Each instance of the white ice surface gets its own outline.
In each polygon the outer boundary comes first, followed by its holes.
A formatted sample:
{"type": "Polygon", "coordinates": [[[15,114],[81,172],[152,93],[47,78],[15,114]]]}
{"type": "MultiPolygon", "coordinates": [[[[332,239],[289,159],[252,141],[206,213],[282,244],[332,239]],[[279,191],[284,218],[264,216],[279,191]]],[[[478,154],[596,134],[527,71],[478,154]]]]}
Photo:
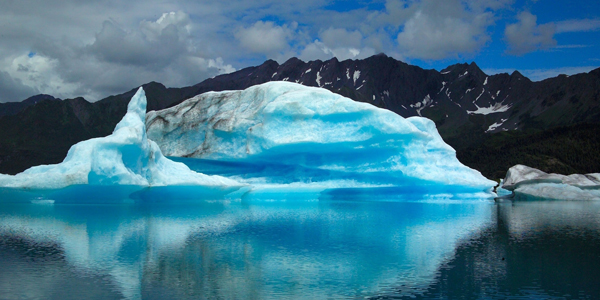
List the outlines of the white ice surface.
{"type": "Polygon", "coordinates": [[[551,173],[551,175],[540,170],[523,165],[515,165],[508,170],[506,177],[503,182],[502,188],[512,191],[517,195],[523,196],[531,198],[546,199],[575,200],[600,200],[600,173],[594,173],[583,175],[579,174],[565,175],[551,173]]]}
{"type": "Polygon", "coordinates": [[[146,109],[146,99],[144,90],[140,88],[130,101],[126,115],[116,126],[112,134],[105,137],[92,139],[80,142],[72,146],[63,162],[58,164],[36,166],[14,176],[0,174],[0,187],[26,188],[37,189],[58,189],[73,185],[122,185],[145,186],[188,185],[213,186],[229,186],[241,185],[233,180],[218,176],[209,176],[192,171],[183,163],[175,162],[164,157],[156,143],[147,139],[145,123],[146,109]]]}
{"type": "MultiPolygon", "coordinates": [[[[490,190],[496,183],[485,178],[477,171],[464,166],[457,160],[454,149],[444,143],[431,120],[419,117],[403,118],[390,111],[346,98],[323,89],[284,82],[270,82],[241,91],[209,92],[187,100],[177,106],[157,112],[149,112],[147,117],[148,137],[156,141],[165,155],[172,156],[225,160],[247,160],[275,162],[331,172],[331,177],[324,180],[349,179],[362,182],[398,185],[408,185],[419,180],[448,185],[469,187],[485,191],[490,190]]],[[[306,181],[316,180],[307,176],[306,181]]]]}

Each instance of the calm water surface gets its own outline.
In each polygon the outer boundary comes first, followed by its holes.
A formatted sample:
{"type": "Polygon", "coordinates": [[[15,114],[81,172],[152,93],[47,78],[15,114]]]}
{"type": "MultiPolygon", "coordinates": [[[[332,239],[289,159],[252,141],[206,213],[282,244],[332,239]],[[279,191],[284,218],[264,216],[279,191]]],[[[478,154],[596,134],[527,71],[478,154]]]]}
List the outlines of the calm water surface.
{"type": "Polygon", "coordinates": [[[600,298],[600,204],[585,202],[515,202],[495,203],[489,200],[389,200],[363,193],[351,201],[340,199],[283,198],[271,201],[246,199],[188,201],[183,203],[143,202],[106,204],[63,204],[40,201],[33,203],[0,203],[0,299],[305,299],[374,298],[476,299],[487,298],[573,298],[596,299],[600,298]]]}

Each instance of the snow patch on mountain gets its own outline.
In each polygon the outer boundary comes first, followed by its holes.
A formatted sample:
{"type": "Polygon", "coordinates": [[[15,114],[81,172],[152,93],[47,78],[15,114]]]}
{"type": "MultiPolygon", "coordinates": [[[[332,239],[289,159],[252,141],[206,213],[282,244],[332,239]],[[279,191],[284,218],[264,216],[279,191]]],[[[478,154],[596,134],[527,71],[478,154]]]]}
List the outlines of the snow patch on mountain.
{"type": "Polygon", "coordinates": [[[474,102],[478,101],[480,97],[484,94],[485,90],[486,89],[482,89],[482,91],[476,98],[474,102]]]}
{"type": "Polygon", "coordinates": [[[356,85],[356,81],[359,79],[361,72],[358,70],[356,70],[353,75],[353,80],[355,85],[356,85]]]}
{"type": "Polygon", "coordinates": [[[475,105],[478,109],[474,111],[467,111],[468,114],[476,114],[487,115],[493,113],[505,112],[509,110],[512,106],[509,104],[504,105],[501,103],[497,103],[488,107],[479,107],[476,103],[475,105]]]}
{"type": "Polygon", "coordinates": [[[316,75],[316,81],[318,86],[321,87],[321,82],[319,81],[323,78],[320,75],[320,71],[318,71],[316,75]]]}
{"type": "Polygon", "coordinates": [[[421,112],[425,107],[432,106],[433,101],[430,96],[429,94],[420,102],[418,102],[414,104],[411,104],[410,107],[415,108],[416,108],[417,114],[422,117],[421,112]]]}
{"type": "Polygon", "coordinates": [[[446,83],[447,82],[442,82],[442,87],[438,93],[438,94],[442,92],[444,90],[446,83]]]}
{"type": "Polygon", "coordinates": [[[504,124],[503,123],[507,120],[509,119],[501,119],[501,121],[499,122],[497,122],[489,126],[487,130],[485,131],[486,133],[489,132],[493,131],[500,126],[504,124]]]}

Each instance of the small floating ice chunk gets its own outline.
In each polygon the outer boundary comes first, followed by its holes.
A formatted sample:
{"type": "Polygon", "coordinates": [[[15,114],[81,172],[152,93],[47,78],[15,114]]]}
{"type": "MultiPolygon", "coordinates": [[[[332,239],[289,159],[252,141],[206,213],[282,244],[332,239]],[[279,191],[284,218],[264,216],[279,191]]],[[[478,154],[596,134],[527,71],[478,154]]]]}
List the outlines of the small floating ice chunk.
{"type": "Polygon", "coordinates": [[[518,196],[526,198],[569,200],[600,200],[600,173],[594,173],[583,175],[580,174],[564,175],[552,173],[548,174],[540,170],[523,165],[515,165],[508,170],[506,177],[503,182],[502,188],[512,191],[518,196]]]}

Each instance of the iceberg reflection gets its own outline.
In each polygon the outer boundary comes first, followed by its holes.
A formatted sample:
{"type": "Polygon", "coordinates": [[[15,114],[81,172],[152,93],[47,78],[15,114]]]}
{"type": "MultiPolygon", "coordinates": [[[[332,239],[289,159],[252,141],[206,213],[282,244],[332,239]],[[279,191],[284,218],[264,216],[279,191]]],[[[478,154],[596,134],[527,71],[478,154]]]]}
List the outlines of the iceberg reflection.
{"type": "MultiPolygon", "coordinates": [[[[98,288],[97,295],[115,292],[128,299],[153,298],[267,298],[296,297],[311,298],[372,296],[390,292],[401,282],[416,288],[428,286],[434,279],[437,269],[451,257],[457,244],[490,226],[494,204],[488,201],[450,201],[440,200],[388,202],[322,200],[284,201],[279,198],[277,202],[234,199],[175,204],[149,203],[93,205],[3,203],[0,208],[0,256],[15,268],[0,270],[0,293],[16,299],[23,289],[32,288],[35,276],[28,277],[27,272],[34,272],[25,259],[28,249],[44,246],[47,251],[58,253],[56,259],[68,267],[64,274],[84,282],[100,279],[109,290],[98,288]],[[17,240],[25,247],[13,248],[17,240]],[[17,254],[5,256],[9,252],[17,254]]],[[[54,295],[49,290],[61,288],[47,278],[48,285],[36,287],[45,291],[44,295],[54,295]]],[[[34,265],[36,269],[47,267],[48,261],[40,260],[34,265]]]]}

